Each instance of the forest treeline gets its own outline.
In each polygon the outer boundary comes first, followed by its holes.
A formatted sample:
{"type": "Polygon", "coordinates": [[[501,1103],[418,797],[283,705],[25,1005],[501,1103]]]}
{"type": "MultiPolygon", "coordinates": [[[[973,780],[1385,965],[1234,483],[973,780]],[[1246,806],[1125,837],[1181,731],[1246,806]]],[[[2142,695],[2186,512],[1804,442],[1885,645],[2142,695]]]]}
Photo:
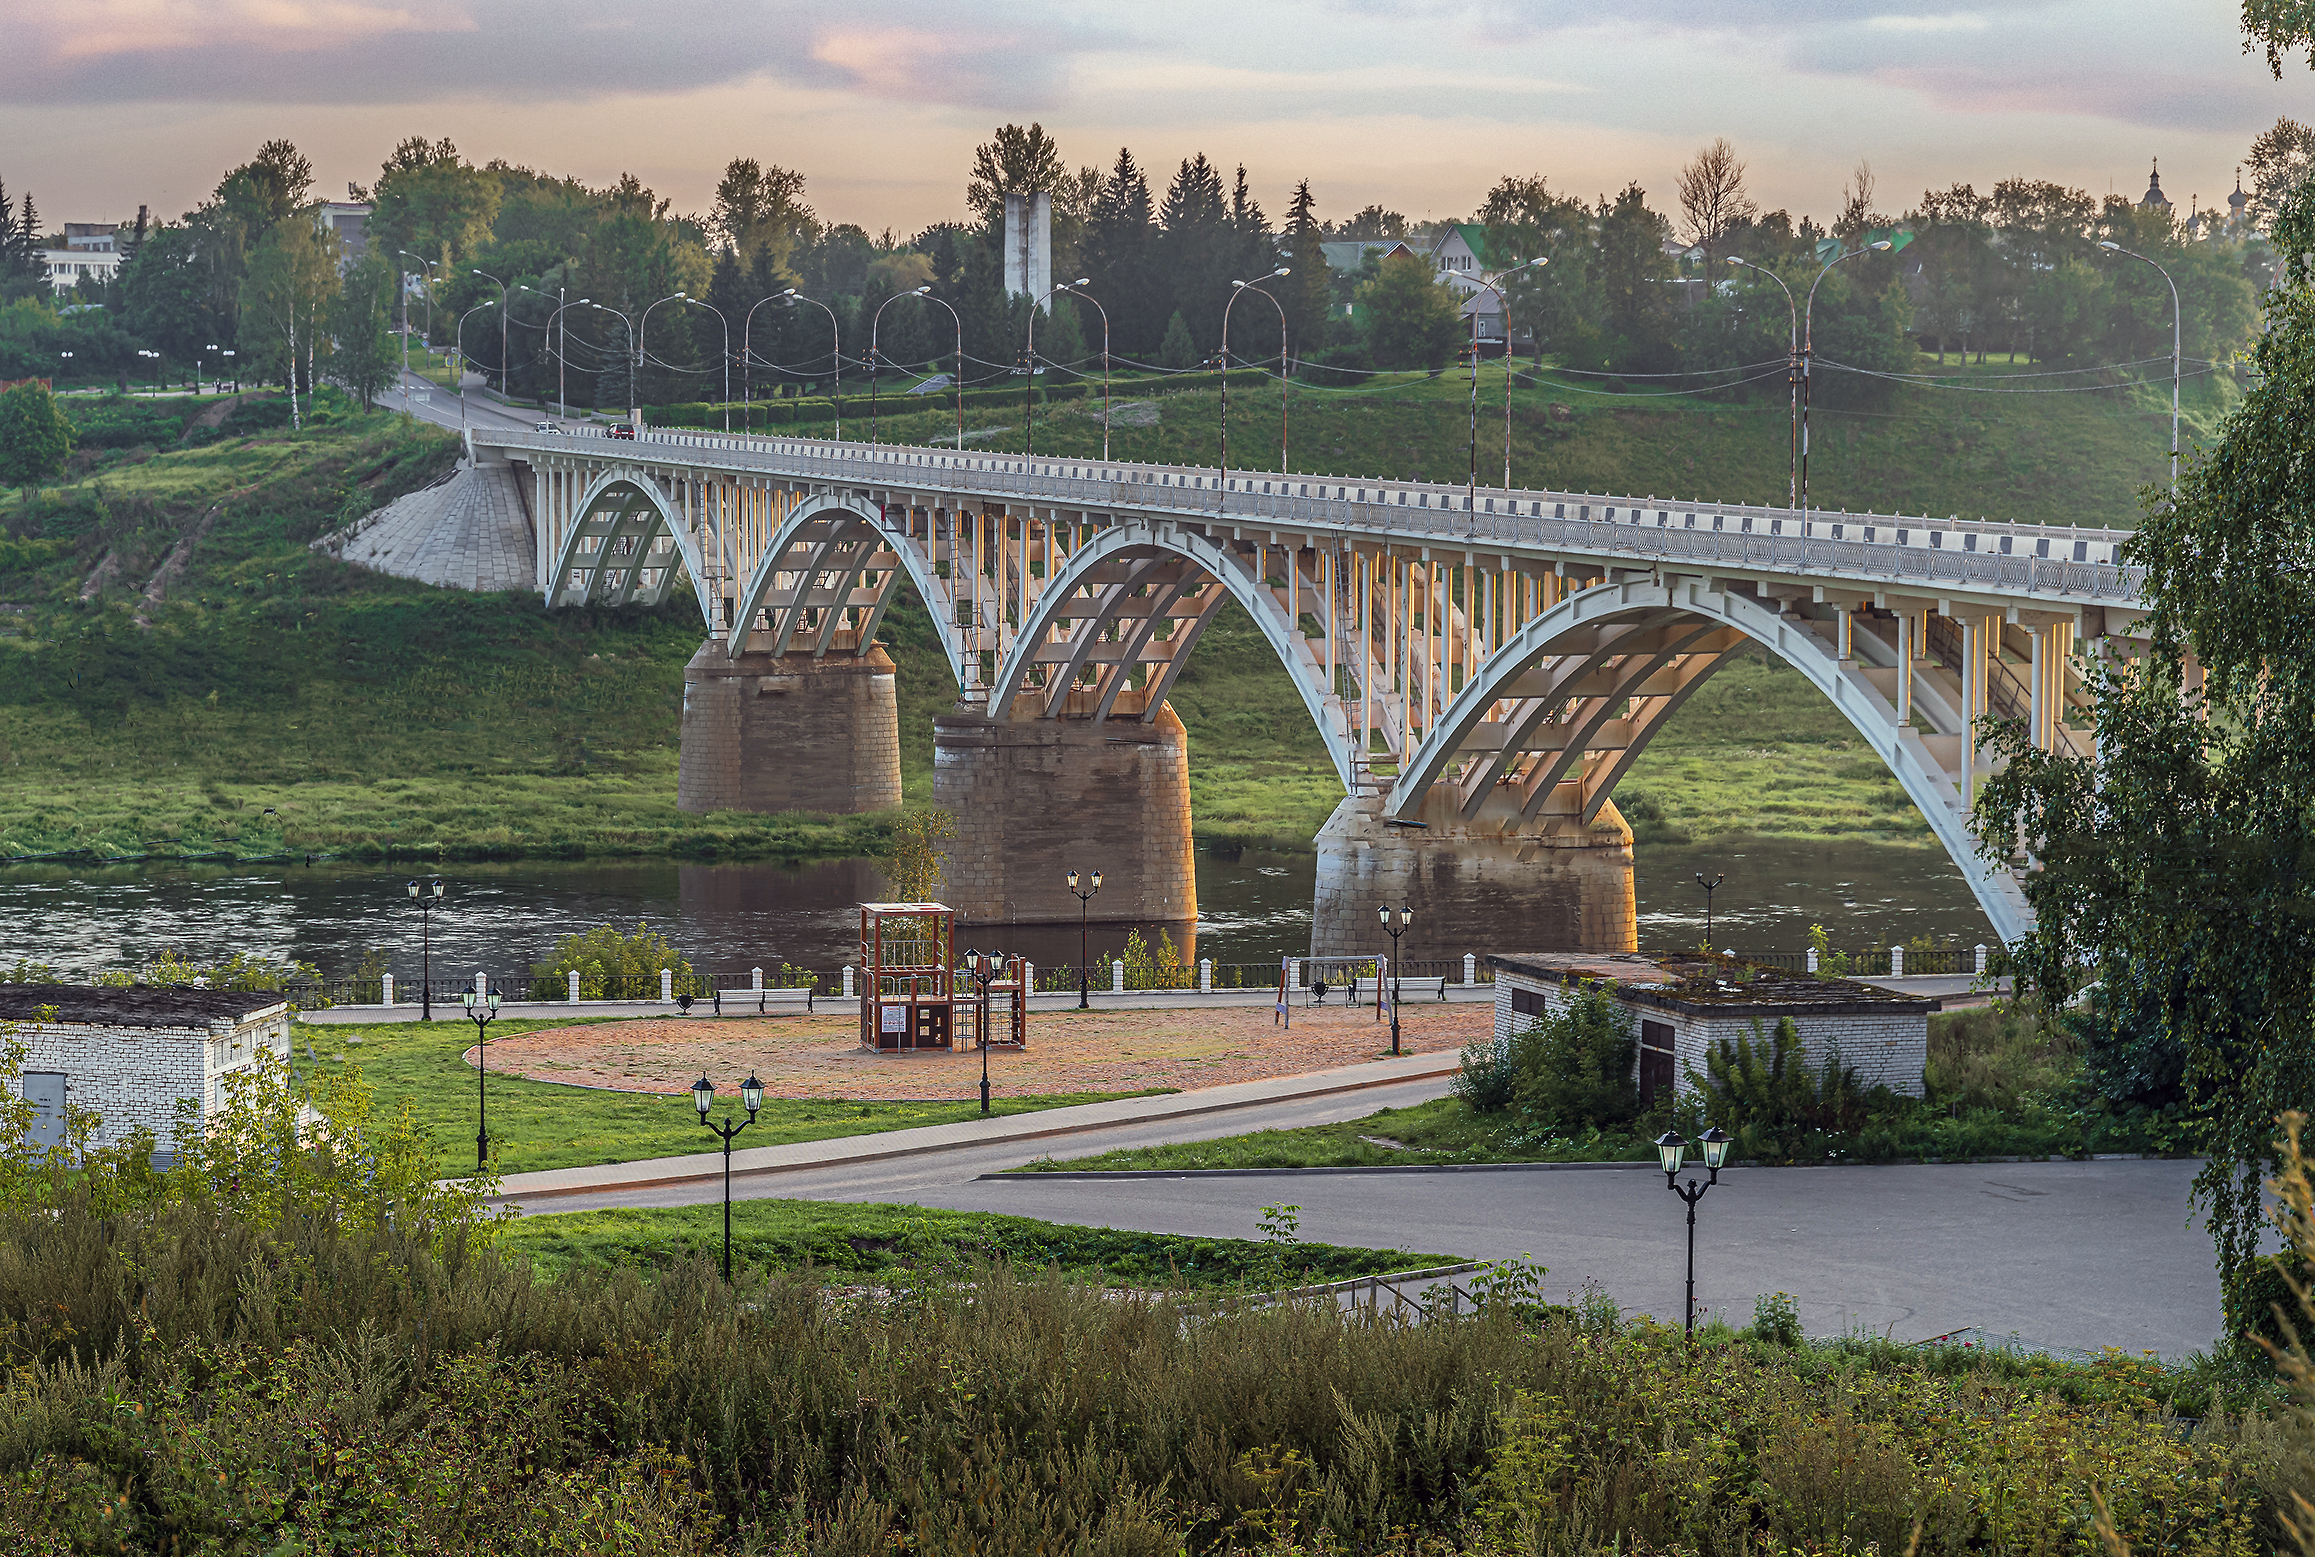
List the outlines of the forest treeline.
{"type": "Polygon", "coordinates": [[[2132,373],[2169,358],[2172,317],[2165,275],[2110,246],[2155,260],[2177,285],[2189,372],[2235,358],[2250,339],[2274,264],[2263,219],[2315,161],[2315,132],[2285,119],[2249,149],[2254,189],[2226,211],[2190,212],[2020,176],[1982,193],[1962,183],[1886,210],[1861,163],[1829,220],[1759,208],[1726,141],[1699,150],[1661,202],[1636,183],[1586,200],[1537,175],[1504,175],[1465,224],[1416,224],[1378,205],[1332,218],[1300,181],[1275,220],[1252,191],[1248,170],[1194,155],[1163,177],[1122,148],[1102,166],[1072,165],[1042,126],[1005,125],[975,151],[959,216],[905,235],[826,218],[811,205],[804,173],[745,156],[730,160],[706,213],[685,214],[630,175],[605,188],[495,160],[476,164],[447,139],[407,138],[353,198],[372,202],[365,252],[351,264],[324,222],[310,162],[288,141],[270,141],[183,218],[122,232],[119,275],[53,299],[35,258],[46,243],[29,196],[0,208],[0,374],[153,380],[221,366],[220,343],[233,343],[239,375],[296,386],[333,378],[366,399],[392,380],[402,325],[521,396],[611,407],[814,391],[869,374],[956,372],[979,386],[1014,378],[1027,362],[1031,300],[1006,295],[1001,248],[1005,196],[1041,190],[1053,200],[1053,278],[1085,284],[1037,313],[1035,365],[1056,378],[1091,370],[1106,344],[1116,363],[1176,370],[1214,366],[1236,282],[1260,283],[1277,310],[1240,296],[1228,345],[1231,362],[1279,362],[1316,382],[1356,383],[1364,372],[1439,368],[1469,348],[1471,327],[1431,250],[1457,227],[1506,295],[1514,345],[1567,369],[1610,375],[1700,375],[1691,384],[1781,394],[1796,300],[1815,290],[1811,324],[1825,398],[1871,399],[1922,353],[2132,373]]]}

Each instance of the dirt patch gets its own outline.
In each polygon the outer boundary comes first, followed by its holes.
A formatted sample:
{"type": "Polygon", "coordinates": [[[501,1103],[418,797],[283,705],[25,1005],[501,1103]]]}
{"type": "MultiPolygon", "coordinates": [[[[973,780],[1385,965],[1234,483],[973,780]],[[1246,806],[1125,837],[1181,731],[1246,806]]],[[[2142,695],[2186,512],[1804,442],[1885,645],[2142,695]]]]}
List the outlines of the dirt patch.
{"type": "Polygon", "coordinates": [[[274,391],[247,391],[215,402],[187,421],[186,427],[188,432],[195,428],[219,428],[241,402],[275,398],[274,391]]]}
{"type": "MultiPolygon", "coordinates": [[[[728,1090],[751,1071],[763,1080],[769,1096],[784,1098],[927,1099],[977,1094],[981,1060],[977,1051],[874,1054],[857,1047],[857,1013],[740,1018],[661,1018],[537,1031],[492,1041],[491,1068],[543,1081],[660,1094],[679,1094],[704,1072],[728,1090]]],[[[1034,1013],[1026,1052],[991,1052],[992,1092],[1006,1096],[1196,1088],[1306,1073],[1368,1061],[1389,1053],[1389,1027],[1369,1009],[1298,1009],[1291,1031],[1277,1027],[1267,1006],[1194,1009],[1034,1013]]],[[[1453,1050],[1493,1029],[1491,1004],[1405,1006],[1401,1018],[1402,1048],[1411,1054],[1453,1050]]]]}

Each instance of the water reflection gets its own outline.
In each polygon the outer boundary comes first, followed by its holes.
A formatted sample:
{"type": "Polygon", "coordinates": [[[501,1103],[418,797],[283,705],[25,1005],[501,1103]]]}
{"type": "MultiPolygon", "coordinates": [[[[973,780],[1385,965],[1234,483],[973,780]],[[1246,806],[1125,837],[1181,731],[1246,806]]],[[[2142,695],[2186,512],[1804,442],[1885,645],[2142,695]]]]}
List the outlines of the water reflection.
{"type": "MultiPolygon", "coordinates": [[[[873,861],[847,860],[796,866],[768,863],[709,865],[659,861],[466,863],[442,871],[450,892],[432,920],[436,978],[487,969],[510,981],[569,933],[641,919],[666,930],[700,969],[733,974],[786,961],[828,972],[856,956],[857,902],[881,898],[890,889],[873,861]]],[[[239,950],[314,963],[328,974],[344,974],[373,950],[405,981],[418,974],[420,926],[404,892],[409,867],[319,865],[311,867],[130,867],[78,874],[46,866],[0,871],[0,961],[44,960],[73,978],[150,961],[167,948],[201,959],[239,950]]],[[[1715,900],[1715,940],[1742,950],[1799,950],[1812,923],[1824,922],[1841,945],[1883,945],[1926,934],[1972,943],[1993,938],[1959,874],[1940,852],[1873,844],[1751,839],[1696,846],[1641,845],[1634,865],[1640,944],[1651,951],[1695,944],[1704,928],[1696,871],[1728,875],[1715,900]]],[[[1249,850],[1227,858],[1202,850],[1197,858],[1200,922],[1143,928],[1153,944],[1162,930],[1184,954],[1229,963],[1265,962],[1308,951],[1317,855],[1249,850]]],[[[960,943],[1024,952],[1045,967],[1074,966],[1079,950],[1074,926],[963,926],[960,943]]],[[[1119,953],[1132,926],[1093,922],[1087,937],[1096,959],[1119,953]]],[[[1508,922],[1500,945],[1527,948],[1535,936],[1508,922]]]]}

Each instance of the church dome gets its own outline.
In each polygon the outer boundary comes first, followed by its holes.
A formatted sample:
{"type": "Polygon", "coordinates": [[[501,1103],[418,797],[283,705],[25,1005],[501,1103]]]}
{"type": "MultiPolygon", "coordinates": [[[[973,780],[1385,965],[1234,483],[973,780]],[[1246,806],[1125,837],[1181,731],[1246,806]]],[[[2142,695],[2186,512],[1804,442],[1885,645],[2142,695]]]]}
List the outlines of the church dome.
{"type": "Polygon", "coordinates": [[[2148,190],[2139,203],[2141,208],[2169,208],[2171,203],[2162,191],[2159,181],[2159,164],[2157,159],[2150,174],[2150,181],[2148,190]]]}

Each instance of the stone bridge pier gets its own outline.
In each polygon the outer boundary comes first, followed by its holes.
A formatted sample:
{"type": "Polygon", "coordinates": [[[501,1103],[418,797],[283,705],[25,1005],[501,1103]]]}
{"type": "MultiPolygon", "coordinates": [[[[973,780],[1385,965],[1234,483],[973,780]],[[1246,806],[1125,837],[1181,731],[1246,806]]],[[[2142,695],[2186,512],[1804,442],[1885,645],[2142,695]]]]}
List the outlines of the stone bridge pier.
{"type": "Polygon", "coordinates": [[[1186,954],[1197,913],[1186,733],[1170,706],[1161,703],[1154,717],[1041,717],[1042,699],[1021,699],[1012,717],[992,721],[976,703],[935,718],[935,803],[955,816],[956,831],[943,861],[947,900],[971,923],[1076,924],[1081,907],[1065,886],[1069,871],[1104,871],[1102,889],[1090,906],[1095,921],[1167,926],[1186,954]]]}
{"type": "Polygon", "coordinates": [[[902,804],[895,666],[882,647],[872,643],[863,653],[819,656],[809,653],[727,652],[721,639],[709,639],[685,666],[678,787],[678,809],[687,812],[735,811],[851,814],[896,809],[902,804]]]}

